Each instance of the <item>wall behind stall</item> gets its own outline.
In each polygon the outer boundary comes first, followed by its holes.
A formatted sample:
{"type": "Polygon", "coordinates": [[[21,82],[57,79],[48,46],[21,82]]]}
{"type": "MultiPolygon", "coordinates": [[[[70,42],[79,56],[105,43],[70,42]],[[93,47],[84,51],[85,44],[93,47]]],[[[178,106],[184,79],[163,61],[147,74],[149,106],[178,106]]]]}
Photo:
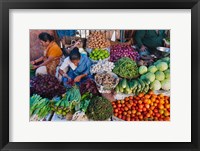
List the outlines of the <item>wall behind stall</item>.
{"type": "Polygon", "coordinates": [[[38,36],[41,32],[46,32],[53,36],[54,36],[55,39],[57,35],[56,35],[54,30],[30,30],[30,60],[33,60],[38,58],[43,55],[43,49],[41,45],[40,46],[40,42],[38,36]]]}

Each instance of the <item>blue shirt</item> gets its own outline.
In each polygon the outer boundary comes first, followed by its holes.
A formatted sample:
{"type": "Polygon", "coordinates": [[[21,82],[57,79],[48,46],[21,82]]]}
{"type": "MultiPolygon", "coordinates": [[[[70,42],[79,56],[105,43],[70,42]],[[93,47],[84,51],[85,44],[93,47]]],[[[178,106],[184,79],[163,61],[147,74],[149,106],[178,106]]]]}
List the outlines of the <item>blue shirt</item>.
{"type": "Polygon", "coordinates": [[[90,73],[90,67],[92,64],[91,60],[85,55],[83,54],[81,54],[81,58],[79,63],[77,67],[74,71],[74,74],[78,76],[79,75],[85,74],[89,75],[90,73]]]}

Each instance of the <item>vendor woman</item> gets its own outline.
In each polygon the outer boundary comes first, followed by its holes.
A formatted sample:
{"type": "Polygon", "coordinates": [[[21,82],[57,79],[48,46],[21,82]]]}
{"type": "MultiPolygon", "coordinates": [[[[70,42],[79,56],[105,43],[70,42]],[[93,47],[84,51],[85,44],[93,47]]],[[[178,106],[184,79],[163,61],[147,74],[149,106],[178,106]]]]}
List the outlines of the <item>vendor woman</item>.
{"type": "Polygon", "coordinates": [[[70,82],[72,81],[79,85],[79,84],[87,79],[90,75],[90,67],[92,64],[91,60],[85,55],[81,54],[80,53],[78,48],[76,47],[70,52],[69,57],[66,58],[60,68],[59,72],[62,76],[62,81],[65,87],[68,87],[68,82],[70,82]],[[68,69],[68,70],[65,74],[64,70],[65,72],[67,67],[68,69]]]}
{"type": "Polygon", "coordinates": [[[31,61],[31,65],[32,64],[34,65],[34,69],[36,69],[36,75],[41,74],[49,74],[55,76],[56,70],[56,68],[60,62],[60,59],[62,55],[62,51],[61,49],[54,40],[54,37],[49,34],[45,32],[39,34],[39,37],[41,45],[45,48],[44,51],[44,55],[38,59],[31,61]],[[37,65],[36,64],[40,62],[42,62],[41,64],[37,65]]]}

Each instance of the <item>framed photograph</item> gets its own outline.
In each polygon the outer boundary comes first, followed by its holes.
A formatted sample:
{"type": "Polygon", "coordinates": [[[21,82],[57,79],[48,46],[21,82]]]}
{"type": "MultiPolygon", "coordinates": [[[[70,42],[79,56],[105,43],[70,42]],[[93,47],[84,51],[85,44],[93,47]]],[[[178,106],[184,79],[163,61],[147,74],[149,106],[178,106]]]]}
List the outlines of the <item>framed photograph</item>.
{"type": "Polygon", "coordinates": [[[126,150],[191,150],[196,151],[200,150],[199,109],[200,109],[198,92],[199,82],[199,45],[200,27],[199,18],[200,2],[196,0],[171,1],[167,0],[158,1],[154,0],[149,1],[143,0],[88,1],[52,0],[6,0],[0,0],[0,31],[1,35],[0,42],[0,58],[1,87],[0,95],[1,146],[2,151],[13,150],[126,150]]]}

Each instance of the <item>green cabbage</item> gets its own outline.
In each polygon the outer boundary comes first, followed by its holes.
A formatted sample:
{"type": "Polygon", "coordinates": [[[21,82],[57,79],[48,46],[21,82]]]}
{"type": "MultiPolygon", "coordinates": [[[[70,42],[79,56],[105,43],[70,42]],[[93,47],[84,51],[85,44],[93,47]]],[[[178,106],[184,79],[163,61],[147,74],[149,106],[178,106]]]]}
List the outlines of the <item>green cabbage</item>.
{"type": "Polygon", "coordinates": [[[169,57],[166,57],[161,59],[163,62],[169,63],[170,62],[170,58],[169,57]]]}
{"type": "Polygon", "coordinates": [[[170,79],[170,70],[168,69],[164,71],[165,77],[166,79],[170,79]]]}
{"type": "Polygon", "coordinates": [[[147,71],[147,67],[145,66],[140,66],[139,68],[139,72],[141,75],[146,73],[147,71]]]}
{"type": "Polygon", "coordinates": [[[166,79],[161,82],[161,86],[163,90],[170,90],[170,80],[168,79],[166,79]]]}
{"type": "Polygon", "coordinates": [[[159,71],[164,71],[168,69],[168,64],[165,62],[159,62],[156,66],[159,71]]]}
{"type": "Polygon", "coordinates": [[[155,76],[154,73],[148,72],[147,74],[146,72],[145,78],[149,80],[151,82],[153,82],[155,80],[155,76]]]}
{"type": "Polygon", "coordinates": [[[160,81],[156,80],[150,84],[150,89],[153,90],[160,90],[161,86],[161,85],[160,81]]]}
{"type": "Polygon", "coordinates": [[[157,80],[161,81],[165,79],[165,75],[164,72],[160,71],[158,71],[155,73],[155,76],[156,80],[157,80]]]}
{"type": "Polygon", "coordinates": [[[156,66],[152,65],[148,67],[148,71],[152,73],[155,73],[158,69],[157,70],[156,66]]]}

